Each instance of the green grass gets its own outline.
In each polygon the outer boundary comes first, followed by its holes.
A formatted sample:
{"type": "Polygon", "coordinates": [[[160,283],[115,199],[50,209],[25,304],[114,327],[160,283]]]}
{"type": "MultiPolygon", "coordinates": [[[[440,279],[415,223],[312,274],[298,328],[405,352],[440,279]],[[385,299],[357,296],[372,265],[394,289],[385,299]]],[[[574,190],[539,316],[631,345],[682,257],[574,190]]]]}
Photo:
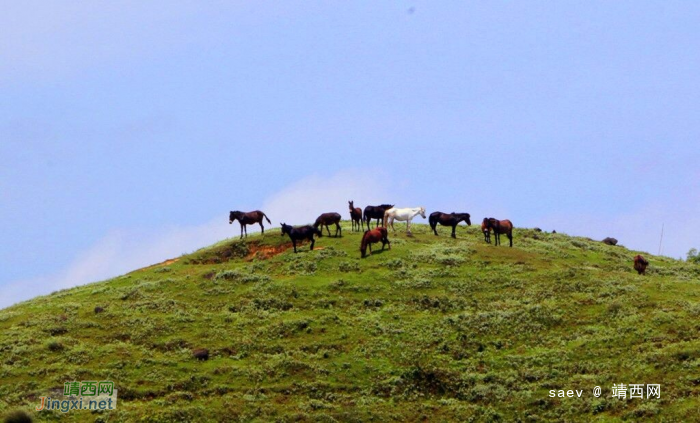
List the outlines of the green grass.
{"type": "Polygon", "coordinates": [[[16,408],[31,412],[42,396],[72,380],[113,380],[119,391],[118,410],[107,413],[34,411],[37,421],[167,422],[172,421],[606,421],[652,419],[670,421],[695,421],[700,404],[700,266],[645,254],[651,263],[646,276],[638,276],[631,266],[636,252],[577,237],[516,229],[514,249],[485,244],[477,226],[458,228],[458,240],[450,239],[448,227],[436,238],[426,225],[414,225],[414,237],[390,233],[392,249],[360,260],[360,236],[344,221],[344,238],[320,238],[313,253],[305,243],[296,256],[277,228],[243,241],[229,239],[166,264],[138,270],[117,278],[40,297],[0,311],[0,416],[16,408]],[[619,383],[661,383],[661,399],[611,399],[611,385],[619,383]],[[549,389],[584,390],[583,398],[549,398],[549,389]],[[210,360],[198,361],[191,356],[193,348],[209,348],[210,360]],[[591,395],[595,385],[604,388],[601,399],[591,395]],[[95,306],[105,307],[104,313],[94,314],[95,306]]]}

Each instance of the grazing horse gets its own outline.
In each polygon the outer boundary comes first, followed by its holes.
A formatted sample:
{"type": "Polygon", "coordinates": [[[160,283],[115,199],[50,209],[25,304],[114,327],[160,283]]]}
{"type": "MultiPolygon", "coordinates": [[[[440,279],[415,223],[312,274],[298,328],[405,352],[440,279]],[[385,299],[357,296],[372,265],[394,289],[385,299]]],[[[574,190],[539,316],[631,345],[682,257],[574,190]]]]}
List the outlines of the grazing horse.
{"type": "Polygon", "coordinates": [[[485,242],[490,243],[491,243],[490,234],[490,230],[488,226],[488,221],[486,218],[482,221],[481,228],[483,235],[484,233],[485,242]]]}
{"type": "Polygon", "coordinates": [[[298,240],[302,240],[306,239],[311,241],[310,250],[313,250],[315,242],[314,235],[318,235],[321,236],[321,232],[317,229],[309,225],[304,226],[295,228],[290,225],[286,225],[285,223],[281,223],[282,232],[281,234],[283,237],[287,233],[292,241],[295,253],[297,253],[296,245],[298,240]]]}
{"type": "Polygon", "coordinates": [[[390,209],[394,207],[394,205],[383,204],[379,206],[366,206],[364,210],[363,219],[367,224],[367,229],[370,230],[370,225],[371,219],[377,219],[376,227],[378,227],[380,220],[384,218],[385,211],[390,209]]]}
{"type": "Polygon", "coordinates": [[[328,232],[328,236],[330,236],[330,233],[328,225],[332,224],[336,224],[336,230],[335,235],[337,238],[339,231],[342,237],[342,230],[339,223],[341,220],[341,216],[339,213],[331,212],[321,214],[316,220],[313,226],[316,230],[321,225],[320,238],[322,235],[322,227],[325,226],[328,232]]]}
{"type": "Polygon", "coordinates": [[[386,244],[390,245],[389,246],[389,250],[391,249],[391,245],[388,239],[388,230],[384,227],[379,227],[371,230],[365,231],[363,236],[360,249],[362,258],[366,257],[366,250],[369,245],[370,254],[371,256],[372,250],[371,244],[373,243],[382,242],[382,252],[386,244]]]}
{"type": "Polygon", "coordinates": [[[238,220],[241,226],[241,238],[243,238],[243,234],[245,229],[245,235],[247,238],[247,228],[244,226],[257,223],[261,226],[261,231],[264,235],[264,228],[262,220],[264,217],[270,225],[271,223],[270,219],[261,211],[257,210],[255,211],[245,213],[240,211],[230,211],[229,220],[229,224],[233,224],[233,221],[238,220]]]}
{"type": "Polygon", "coordinates": [[[471,225],[470,214],[466,213],[453,213],[448,214],[437,211],[430,214],[429,219],[429,223],[436,236],[438,235],[436,228],[438,223],[444,226],[452,226],[452,232],[451,237],[456,238],[456,234],[455,233],[457,225],[462,221],[466,222],[469,227],[471,225]]]}
{"type": "Polygon", "coordinates": [[[641,275],[645,274],[645,270],[649,263],[642,255],[638,255],[634,257],[634,269],[639,272],[637,274],[641,275]]]}
{"type": "Polygon", "coordinates": [[[354,231],[357,226],[358,231],[362,229],[362,224],[360,223],[362,219],[362,210],[358,207],[354,207],[354,202],[349,200],[349,205],[350,215],[352,223],[352,230],[354,231]]]}
{"type": "Polygon", "coordinates": [[[508,220],[498,220],[494,218],[485,218],[484,222],[489,230],[493,230],[495,239],[495,244],[496,246],[500,245],[500,234],[506,234],[510,241],[510,248],[513,244],[512,232],[513,228],[513,224],[508,220]]]}
{"type": "Polygon", "coordinates": [[[410,224],[412,220],[415,216],[420,215],[425,219],[425,207],[417,207],[413,208],[392,208],[384,212],[384,219],[383,226],[387,228],[389,223],[395,233],[395,229],[393,224],[394,220],[406,221],[407,225],[407,232],[410,236],[411,233],[410,228],[410,224]]]}

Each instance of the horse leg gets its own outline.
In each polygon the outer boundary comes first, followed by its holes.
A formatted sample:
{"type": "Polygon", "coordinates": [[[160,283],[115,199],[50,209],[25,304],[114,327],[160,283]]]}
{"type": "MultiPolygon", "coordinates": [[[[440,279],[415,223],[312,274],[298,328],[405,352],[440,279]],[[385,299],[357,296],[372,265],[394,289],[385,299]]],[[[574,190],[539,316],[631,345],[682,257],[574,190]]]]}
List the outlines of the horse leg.
{"type": "Polygon", "coordinates": [[[243,223],[240,223],[240,228],[241,232],[240,239],[244,238],[243,237],[244,231],[244,227],[243,223]]]}
{"type": "Polygon", "coordinates": [[[330,237],[331,235],[329,230],[329,226],[327,223],[325,226],[327,230],[328,236],[330,237]]]}
{"type": "Polygon", "coordinates": [[[297,253],[296,244],[296,239],[292,238],[293,245],[294,251],[294,253],[297,253]]]}
{"type": "Polygon", "coordinates": [[[512,231],[508,233],[508,237],[510,242],[510,247],[514,246],[513,245],[513,242],[512,231]]]}
{"type": "Polygon", "coordinates": [[[342,237],[342,229],[339,223],[340,222],[336,223],[336,238],[338,235],[338,233],[340,233],[340,237],[342,237]]]}
{"type": "Polygon", "coordinates": [[[372,252],[372,243],[370,242],[368,242],[369,253],[371,256],[372,252]]]}
{"type": "Polygon", "coordinates": [[[261,228],[261,233],[264,234],[264,227],[262,221],[262,219],[259,223],[261,228]]]}
{"type": "Polygon", "coordinates": [[[456,224],[452,226],[452,232],[451,237],[456,239],[456,227],[457,225],[456,224]]]}
{"type": "Polygon", "coordinates": [[[310,250],[311,251],[313,251],[314,246],[315,242],[315,240],[312,233],[310,240],[311,241],[310,250]]]}

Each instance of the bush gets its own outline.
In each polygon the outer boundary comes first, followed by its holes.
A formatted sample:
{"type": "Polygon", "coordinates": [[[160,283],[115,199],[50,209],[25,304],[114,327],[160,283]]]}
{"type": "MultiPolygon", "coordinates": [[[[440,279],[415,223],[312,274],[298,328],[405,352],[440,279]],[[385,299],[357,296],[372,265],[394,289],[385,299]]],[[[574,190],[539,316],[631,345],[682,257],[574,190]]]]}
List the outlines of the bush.
{"type": "Polygon", "coordinates": [[[24,411],[20,410],[16,410],[7,414],[4,419],[4,423],[31,423],[33,420],[29,414],[24,411]]]}

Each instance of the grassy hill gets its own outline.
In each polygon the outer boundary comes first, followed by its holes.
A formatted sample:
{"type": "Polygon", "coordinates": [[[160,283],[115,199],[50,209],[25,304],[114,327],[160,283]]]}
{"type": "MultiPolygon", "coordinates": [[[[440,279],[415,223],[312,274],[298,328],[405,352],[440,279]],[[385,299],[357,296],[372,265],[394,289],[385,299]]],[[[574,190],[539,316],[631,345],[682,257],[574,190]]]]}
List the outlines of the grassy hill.
{"type": "Polygon", "coordinates": [[[389,233],[393,249],[360,260],[359,237],[346,222],[342,239],[321,237],[312,253],[305,244],[296,256],[277,228],[243,241],[231,239],[182,257],[109,280],[55,293],[0,310],[0,415],[15,409],[33,410],[40,398],[68,381],[113,380],[119,390],[118,410],[107,413],[42,411],[33,414],[37,421],[113,422],[228,421],[579,421],[651,418],[668,421],[694,421],[700,408],[700,267],[668,258],[645,255],[652,262],[645,277],[632,270],[633,251],[578,237],[516,229],[514,249],[485,244],[477,226],[458,228],[458,240],[449,238],[449,228],[441,228],[441,237],[434,236],[426,225],[414,225],[414,237],[389,233]],[[661,399],[611,399],[613,384],[661,384],[661,399]],[[584,390],[582,398],[550,398],[551,390],[584,390]],[[209,349],[209,361],[197,361],[191,353],[196,347],[209,349]],[[593,396],[594,386],[603,387],[600,399],[593,396]]]}

